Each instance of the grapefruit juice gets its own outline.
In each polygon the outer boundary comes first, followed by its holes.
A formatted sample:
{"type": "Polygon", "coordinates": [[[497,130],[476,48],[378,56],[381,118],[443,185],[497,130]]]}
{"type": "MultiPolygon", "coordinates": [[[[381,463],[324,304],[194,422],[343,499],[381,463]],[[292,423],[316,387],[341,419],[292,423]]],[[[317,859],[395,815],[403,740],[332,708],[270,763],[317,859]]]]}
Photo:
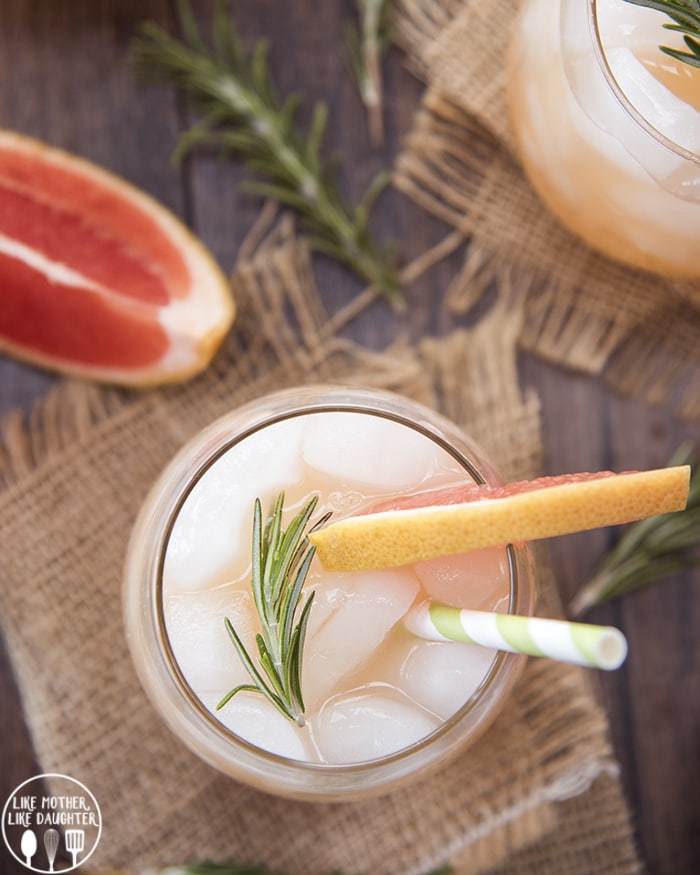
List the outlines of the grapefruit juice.
{"type": "Polygon", "coordinates": [[[127,570],[127,624],[136,666],[154,702],[174,730],[201,756],[227,773],[267,790],[290,795],[340,797],[383,788],[447,756],[478,736],[498,710],[522,660],[463,643],[420,641],[402,625],[408,611],[426,600],[493,611],[530,611],[531,598],[522,548],[491,548],[402,567],[370,572],[328,573],[314,559],[305,583],[305,593],[314,592],[305,641],[301,678],[305,709],[302,726],[289,719],[258,691],[239,691],[223,708],[216,707],[231,689],[252,682],[223,624],[227,616],[252,656],[257,654],[255,636],[261,622],[251,590],[252,505],[258,497],[266,514],[282,490],[285,496],[284,526],[313,495],[319,497],[312,521],[331,511],[333,520],[357,513],[386,500],[464,482],[499,482],[490,466],[464,435],[432,412],[394,396],[358,390],[306,389],[277,394],[218,422],[177,458],[149,499],[134,532],[127,570]]]}
{"type": "Polygon", "coordinates": [[[680,36],[662,27],[671,20],[663,14],[619,0],[523,0],[510,50],[508,83],[510,111],[520,157],[536,191],[560,220],[597,250],[633,266],[676,277],[700,277],[700,70],[661,53],[659,45],[683,48],[680,36]]]}

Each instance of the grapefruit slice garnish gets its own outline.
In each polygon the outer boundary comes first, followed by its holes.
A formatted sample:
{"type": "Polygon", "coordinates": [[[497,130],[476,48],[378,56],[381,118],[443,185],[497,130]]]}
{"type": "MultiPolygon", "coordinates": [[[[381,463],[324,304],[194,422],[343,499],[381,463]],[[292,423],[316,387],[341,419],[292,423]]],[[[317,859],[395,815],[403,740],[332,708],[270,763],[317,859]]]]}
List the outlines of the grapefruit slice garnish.
{"type": "Polygon", "coordinates": [[[146,385],[185,379],[206,367],[233,321],[234,305],[227,280],[204,245],[171,213],[143,191],[89,162],[14,132],[0,131],[0,349],[38,365],[88,378],[126,385],[146,385]]]}
{"type": "Polygon", "coordinates": [[[483,548],[540,539],[629,522],[662,513],[683,510],[687,501],[690,477],[689,465],[640,472],[614,473],[610,472],[584,473],[542,478],[494,487],[472,484],[425,492],[384,502],[362,514],[337,521],[308,535],[324,568],[330,571],[352,571],[394,567],[483,548]]]}

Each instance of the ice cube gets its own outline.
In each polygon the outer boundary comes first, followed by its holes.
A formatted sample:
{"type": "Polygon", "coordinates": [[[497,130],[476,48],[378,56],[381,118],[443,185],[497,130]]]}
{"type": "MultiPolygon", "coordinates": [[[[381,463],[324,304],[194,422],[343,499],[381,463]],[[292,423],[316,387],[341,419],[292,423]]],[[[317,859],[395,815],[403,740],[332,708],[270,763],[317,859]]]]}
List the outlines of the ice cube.
{"type": "Polygon", "coordinates": [[[330,575],[325,575],[326,583],[322,586],[314,586],[314,579],[320,576],[312,570],[308,579],[312,585],[308,588],[314,589],[314,599],[307,626],[307,641],[312,641],[331,616],[346,602],[346,594],[343,588],[330,583],[330,575]]]}
{"type": "Polygon", "coordinates": [[[166,554],[164,566],[164,587],[188,591],[217,586],[244,569],[249,556],[254,500],[260,497],[265,514],[278,491],[297,481],[302,472],[301,443],[303,424],[298,418],[279,422],[249,436],[230,450],[212,465],[193,488],[176,520],[166,554]]]}
{"type": "MultiPolygon", "coordinates": [[[[638,7],[620,0],[597,0],[596,13],[600,38],[606,50],[621,46],[645,51],[658,46],[661,41],[669,39],[662,23],[670,20],[663,14],[651,9],[638,7]]],[[[566,55],[593,54],[592,32],[589,23],[589,2],[562,4],[562,16],[561,28],[566,55]]],[[[559,31],[557,17],[540,8],[539,13],[535,10],[529,13],[530,29],[528,35],[530,45],[536,45],[541,42],[542,30],[556,39],[552,49],[559,53],[562,42],[559,31]],[[543,28],[543,20],[546,14],[548,27],[543,28]]]]}
{"type": "Polygon", "coordinates": [[[334,697],[325,704],[313,725],[314,739],[323,759],[329,763],[352,763],[373,760],[390,754],[414,744],[438,728],[440,721],[423,710],[400,692],[383,685],[370,685],[361,689],[334,697]]]}
{"type": "Polygon", "coordinates": [[[307,418],[304,436],[304,459],[313,469],[350,483],[359,482],[393,490],[415,487],[446,459],[452,461],[448,454],[432,441],[413,429],[382,417],[354,412],[336,412],[313,415],[307,418]]]}
{"type": "Polygon", "coordinates": [[[252,593],[227,587],[196,593],[181,593],[166,595],[164,599],[164,610],[167,632],[174,655],[188,683],[197,694],[207,690],[230,689],[240,683],[248,683],[249,677],[225,629],[224,618],[228,617],[248,648],[251,644],[254,633],[254,609],[252,593]]]}
{"type": "MultiPolygon", "coordinates": [[[[692,106],[677,96],[655,77],[629,48],[619,47],[608,52],[609,64],[622,90],[643,118],[653,127],[671,141],[692,152],[700,153],[700,113],[692,106]]],[[[631,122],[621,116],[619,125],[625,124],[618,134],[632,155],[644,165],[655,178],[661,178],[672,174],[681,160],[671,153],[661,149],[643,130],[632,126],[631,122]]]]}
{"type": "Polygon", "coordinates": [[[599,33],[606,50],[616,47],[624,46],[635,51],[640,50],[656,49],[661,42],[668,44],[669,39],[674,39],[672,33],[663,28],[663,24],[671,21],[666,15],[655,10],[613,0],[598,0],[596,7],[599,33]]]}
{"type": "MultiPolygon", "coordinates": [[[[644,62],[657,58],[659,64],[665,63],[657,46],[674,44],[675,35],[660,26],[668,17],[652,10],[617,1],[599,5],[598,13],[607,62],[620,88],[640,113],[654,127],[674,142],[692,151],[697,151],[700,126],[697,111],[676,96],[650,73],[644,62]]],[[[567,51],[564,61],[568,77],[577,101],[602,132],[612,136],[609,143],[577,115],[575,103],[569,104],[574,120],[594,146],[612,162],[620,164],[628,172],[644,173],[629,161],[630,153],[655,179],[664,179],[678,173],[678,159],[669,151],[659,146],[622,107],[609,87],[600,69],[590,41],[588,29],[586,4],[570,4],[564,22],[567,51]]]]}
{"type": "Polygon", "coordinates": [[[419,590],[418,580],[409,569],[393,569],[373,572],[361,572],[325,576],[324,587],[317,592],[319,612],[325,619],[319,626],[313,625],[316,603],[312,606],[302,672],[302,689],[307,708],[312,711],[319,706],[343,677],[356,670],[373,655],[388,633],[410,608],[419,590]]]}
{"type": "Polygon", "coordinates": [[[220,710],[216,711],[216,706],[226,691],[215,694],[207,694],[199,697],[217,720],[238,736],[260,748],[283,757],[300,761],[318,761],[318,756],[310,739],[308,727],[299,727],[278,710],[273,704],[260,693],[244,691],[239,693],[220,710]]]}
{"type": "Polygon", "coordinates": [[[496,651],[468,644],[420,641],[411,646],[407,657],[401,666],[397,682],[405,693],[421,705],[444,720],[448,719],[471,697],[486,675],[496,655],[496,651]]]}
{"type": "Polygon", "coordinates": [[[459,555],[442,557],[418,563],[413,567],[427,594],[435,601],[456,607],[489,610],[494,610],[508,601],[510,586],[510,570],[506,548],[486,548],[459,555]]]}

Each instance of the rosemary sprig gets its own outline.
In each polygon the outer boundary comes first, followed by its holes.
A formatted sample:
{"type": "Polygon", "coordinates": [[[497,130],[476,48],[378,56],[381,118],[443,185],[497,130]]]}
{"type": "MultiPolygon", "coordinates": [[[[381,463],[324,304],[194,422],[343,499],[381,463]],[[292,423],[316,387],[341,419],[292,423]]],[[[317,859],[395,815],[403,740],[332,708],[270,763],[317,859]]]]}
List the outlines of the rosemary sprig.
{"type": "Polygon", "coordinates": [[[368,113],[370,136],[374,145],[382,145],[384,136],[383,121],[383,87],[381,67],[382,56],[392,37],[391,14],[391,0],[357,0],[360,27],[350,26],[348,30],[348,39],[353,66],[358,83],[361,97],[368,113]]]}
{"type": "MultiPolygon", "coordinates": [[[[304,725],[304,704],[301,687],[302,658],[307,625],[314,594],[310,594],[296,619],[302,596],[302,590],[316,549],[308,543],[306,529],[319,497],[312,498],[294,518],[285,531],[282,526],[284,495],[282,491],[275,502],[274,509],[263,528],[261,502],[256,498],[253,517],[252,560],[252,590],[262,630],[256,636],[259,666],[255,664],[229,618],[224,621],[227,632],[253,682],[236,686],[217,704],[217,710],[221,709],[239,692],[245,690],[261,693],[288,718],[300,726],[304,725]]],[[[311,530],[325,522],[331,514],[326,514],[311,530]]]]}
{"type": "MultiPolygon", "coordinates": [[[[581,616],[590,608],[616,598],[671,575],[700,564],[700,474],[695,465],[691,477],[688,501],[684,511],[651,517],[629,525],[614,548],[601,564],[593,576],[575,597],[569,606],[569,614],[574,617],[581,616]]],[[[692,451],[688,445],[682,445],[668,464],[681,465],[700,460],[692,458],[692,451]]]]}
{"type": "Polygon", "coordinates": [[[351,208],[344,204],[321,150],[327,115],[326,104],[316,104],[306,138],[298,132],[294,118],[301,99],[296,94],[281,102],[272,81],[267,61],[268,43],[260,41],[249,59],[223,1],[215,5],[212,42],[208,46],[200,33],[187,0],[177,2],[183,37],[181,42],[153,24],[146,24],[134,46],[134,58],[137,69],[182,91],[202,114],[202,120],[180,138],[179,155],[201,143],[213,144],[242,158],[248,169],[263,179],[247,183],[244,189],[276,201],[297,211],[310,235],[311,247],[341,262],[398,305],[402,300],[397,271],[387,252],[374,245],[368,226],[375,200],[390,180],[387,172],[376,175],[359,204],[351,208]]]}
{"type": "Polygon", "coordinates": [[[682,51],[665,46],[659,46],[660,50],[675,59],[696,67],[700,67],[700,0],[625,0],[632,4],[653,9],[666,14],[672,19],[673,23],[664,23],[664,28],[681,33],[689,51],[682,51]]]}

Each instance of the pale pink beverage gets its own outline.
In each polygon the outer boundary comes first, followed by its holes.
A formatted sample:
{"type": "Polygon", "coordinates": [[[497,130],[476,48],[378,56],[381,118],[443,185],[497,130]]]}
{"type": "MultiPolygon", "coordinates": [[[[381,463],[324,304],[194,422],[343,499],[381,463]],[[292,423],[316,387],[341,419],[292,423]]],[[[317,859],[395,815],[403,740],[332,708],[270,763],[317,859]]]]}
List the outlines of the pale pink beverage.
{"type": "Polygon", "coordinates": [[[659,45],[683,48],[682,38],[662,26],[672,21],[664,14],[619,0],[523,0],[514,32],[509,59],[509,103],[519,154],[533,186],[552,211],[575,233],[612,258],[671,277],[700,277],[700,70],[661,53],[659,45]]]}
{"type": "Polygon", "coordinates": [[[494,548],[381,571],[332,574],[313,561],[304,592],[314,592],[304,651],[302,690],[306,707],[303,720],[294,723],[257,691],[238,692],[223,708],[216,708],[229,690],[251,680],[223,625],[227,616],[252,655],[260,622],[250,587],[252,510],[257,497],[268,510],[283,489],[287,520],[314,495],[320,496],[314,519],[331,510],[334,520],[366,510],[379,502],[457,483],[497,481],[492,468],[468,439],[435,413],[390,394],[314,387],[272,395],[216,423],[184,451],[160,479],[135,528],[127,571],[126,608],[131,649],[148,693],[174,731],[200,755],[225,772],[267,790],[296,796],[340,798],[381,789],[448,757],[485,730],[513,682],[520,659],[466,644],[420,641],[403,626],[410,609],[430,599],[460,607],[526,612],[531,609],[531,593],[522,551],[512,547],[494,548]]]}

